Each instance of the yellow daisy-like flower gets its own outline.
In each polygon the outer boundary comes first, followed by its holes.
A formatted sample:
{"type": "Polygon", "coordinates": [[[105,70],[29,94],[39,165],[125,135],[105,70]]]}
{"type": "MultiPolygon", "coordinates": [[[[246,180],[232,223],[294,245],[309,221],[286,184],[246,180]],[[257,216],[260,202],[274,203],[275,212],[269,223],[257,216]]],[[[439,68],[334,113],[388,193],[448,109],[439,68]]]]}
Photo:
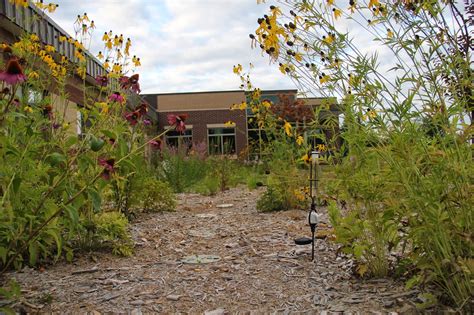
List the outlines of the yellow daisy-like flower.
{"type": "Polygon", "coordinates": [[[32,113],[33,112],[33,108],[29,106],[25,106],[24,109],[24,111],[28,113],[32,113]]]}
{"type": "Polygon", "coordinates": [[[109,105],[105,102],[98,102],[100,103],[96,103],[96,105],[100,110],[100,112],[105,114],[108,113],[109,109],[109,105]]]}
{"type": "Polygon", "coordinates": [[[30,37],[31,40],[34,41],[39,41],[39,37],[35,34],[31,34],[30,37]]]}
{"type": "Polygon", "coordinates": [[[272,105],[270,101],[266,100],[265,99],[262,103],[262,106],[266,108],[267,109],[269,109],[271,106],[272,105]]]}
{"type": "Polygon", "coordinates": [[[63,130],[64,129],[68,129],[70,126],[70,124],[66,122],[65,121],[62,125],[63,130]]]}
{"type": "Polygon", "coordinates": [[[233,66],[233,73],[238,74],[240,74],[243,69],[242,65],[238,64],[237,66],[233,66]]]}
{"type": "Polygon", "coordinates": [[[376,111],[374,110],[370,110],[367,112],[367,116],[372,119],[376,117],[377,115],[376,111]]]}
{"type": "Polygon", "coordinates": [[[45,51],[49,53],[52,53],[56,51],[55,47],[50,45],[46,45],[45,47],[45,51]]]}
{"type": "Polygon", "coordinates": [[[97,56],[98,59],[104,59],[104,57],[101,51],[99,51],[99,54],[97,56]]]}
{"type": "Polygon", "coordinates": [[[292,128],[291,124],[286,121],[285,122],[283,127],[284,129],[286,134],[290,137],[292,136],[292,128]]]}
{"type": "Polygon", "coordinates": [[[228,121],[224,123],[224,126],[229,127],[235,127],[236,123],[232,121],[228,121]]]}
{"type": "Polygon", "coordinates": [[[316,146],[316,150],[321,151],[319,152],[323,152],[327,151],[327,147],[323,144],[319,144],[316,146]]]}
{"type": "Polygon", "coordinates": [[[388,29],[387,32],[387,38],[389,38],[389,39],[393,38],[394,34],[392,30],[388,29]]]}
{"type": "Polygon", "coordinates": [[[306,163],[310,163],[311,161],[311,159],[309,155],[307,154],[306,154],[302,156],[301,160],[305,162],[306,163]]]}
{"type": "Polygon", "coordinates": [[[66,41],[67,39],[67,37],[65,36],[59,36],[59,41],[62,42],[66,41]]]}
{"type": "Polygon", "coordinates": [[[39,74],[35,71],[31,71],[28,75],[28,78],[33,79],[37,79],[39,78],[39,74]]]}
{"type": "Polygon", "coordinates": [[[241,102],[243,103],[240,103],[238,108],[241,110],[245,110],[247,107],[247,103],[245,102],[241,102]]]}
{"type": "Polygon", "coordinates": [[[340,9],[334,8],[333,7],[333,11],[334,17],[336,20],[340,18],[342,14],[342,11],[340,9]]]}
{"type": "Polygon", "coordinates": [[[302,145],[304,142],[304,138],[300,135],[296,138],[296,142],[298,145],[302,145]]]}

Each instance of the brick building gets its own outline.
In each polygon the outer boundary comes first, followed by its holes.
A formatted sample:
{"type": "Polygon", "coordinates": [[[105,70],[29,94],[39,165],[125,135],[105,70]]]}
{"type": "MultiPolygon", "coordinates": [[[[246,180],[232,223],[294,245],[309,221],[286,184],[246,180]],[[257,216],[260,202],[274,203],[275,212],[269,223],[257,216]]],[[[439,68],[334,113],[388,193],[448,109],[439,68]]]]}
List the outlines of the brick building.
{"type": "MultiPolygon", "coordinates": [[[[160,132],[168,127],[167,115],[172,114],[188,114],[186,124],[187,128],[184,134],[176,132],[169,132],[166,137],[166,141],[169,146],[200,144],[205,144],[209,154],[231,154],[252,153],[246,151],[249,146],[261,133],[252,118],[252,113],[250,109],[243,111],[229,109],[234,104],[239,104],[246,101],[248,96],[244,91],[237,90],[233,91],[224,91],[154,94],[148,94],[142,95],[156,114],[156,121],[160,132]],[[234,125],[225,124],[229,121],[233,121],[234,125]]],[[[312,112],[312,107],[321,105],[329,101],[329,111],[323,111],[320,115],[320,119],[331,117],[337,119],[339,114],[335,100],[324,98],[297,98],[297,90],[270,90],[261,92],[261,100],[268,100],[278,105],[283,94],[291,102],[299,101],[312,112]]],[[[308,122],[313,118],[308,117],[308,122]]]]}

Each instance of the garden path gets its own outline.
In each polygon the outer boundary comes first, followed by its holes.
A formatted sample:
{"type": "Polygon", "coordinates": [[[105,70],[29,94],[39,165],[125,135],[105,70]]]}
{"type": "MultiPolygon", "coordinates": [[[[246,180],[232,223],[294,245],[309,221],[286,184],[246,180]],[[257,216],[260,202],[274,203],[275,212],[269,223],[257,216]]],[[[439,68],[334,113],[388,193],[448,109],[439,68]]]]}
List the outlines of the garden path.
{"type": "MultiPolygon", "coordinates": [[[[139,217],[131,226],[136,246],[134,257],[121,258],[104,253],[85,254],[72,264],[62,263],[37,270],[26,268],[22,272],[11,273],[22,286],[24,302],[18,306],[29,312],[92,313],[114,312],[138,314],[152,312],[197,314],[206,312],[212,314],[267,312],[277,313],[326,311],[330,312],[357,311],[365,313],[375,311],[407,313],[414,310],[413,301],[417,295],[416,291],[405,292],[402,284],[387,280],[370,281],[357,279],[352,275],[352,262],[346,258],[336,255],[337,247],[327,239],[316,240],[316,258],[314,262],[310,261],[310,246],[295,247],[293,238],[309,235],[309,228],[306,223],[306,212],[297,210],[272,213],[257,213],[255,205],[261,189],[250,191],[240,187],[210,197],[193,194],[180,194],[177,212],[145,214],[139,217]],[[214,262],[207,263],[204,259],[198,264],[182,263],[189,255],[213,255],[214,262]]],[[[327,217],[324,213],[322,221],[327,222],[327,217]]]]}

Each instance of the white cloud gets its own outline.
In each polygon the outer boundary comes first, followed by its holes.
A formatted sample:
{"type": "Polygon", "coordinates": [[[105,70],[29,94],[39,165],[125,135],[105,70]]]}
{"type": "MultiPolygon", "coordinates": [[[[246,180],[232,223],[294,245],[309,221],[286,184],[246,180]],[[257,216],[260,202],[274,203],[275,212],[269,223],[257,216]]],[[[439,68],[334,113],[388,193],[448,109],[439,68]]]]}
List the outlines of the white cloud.
{"type": "Polygon", "coordinates": [[[257,25],[256,20],[267,10],[267,6],[257,6],[255,0],[162,0],[158,1],[148,0],[119,1],[113,0],[94,1],[90,0],[79,1],[65,0],[60,2],[60,7],[53,17],[67,31],[72,32],[72,24],[78,14],[88,13],[97,26],[95,41],[90,50],[97,53],[101,48],[100,36],[110,29],[117,33],[131,38],[133,42],[132,53],[140,57],[143,66],[140,70],[142,90],[146,93],[221,90],[231,90],[238,89],[241,80],[232,72],[232,66],[239,63],[247,66],[251,61],[255,66],[253,79],[258,86],[264,89],[294,88],[293,82],[279,72],[275,65],[269,67],[267,58],[262,57],[259,50],[250,48],[249,33],[253,33],[257,25]]]}

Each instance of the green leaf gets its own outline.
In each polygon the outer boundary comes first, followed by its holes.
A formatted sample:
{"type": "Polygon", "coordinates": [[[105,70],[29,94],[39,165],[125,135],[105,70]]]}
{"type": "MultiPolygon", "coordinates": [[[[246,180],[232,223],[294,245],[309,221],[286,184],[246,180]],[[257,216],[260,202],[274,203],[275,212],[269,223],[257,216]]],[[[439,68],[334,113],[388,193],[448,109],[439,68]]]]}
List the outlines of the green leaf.
{"type": "Polygon", "coordinates": [[[12,187],[13,191],[15,194],[18,193],[20,185],[22,181],[22,180],[19,176],[18,178],[15,174],[15,177],[12,182],[12,187]]]}
{"type": "Polygon", "coordinates": [[[77,225],[79,222],[79,214],[77,210],[74,206],[70,205],[66,205],[65,207],[65,211],[70,219],[74,225],[77,225]]]}
{"type": "Polygon", "coordinates": [[[33,242],[29,244],[29,249],[28,247],[29,253],[29,262],[31,266],[37,265],[36,264],[39,252],[39,248],[37,242],[33,242]]]}
{"type": "Polygon", "coordinates": [[[409,290],[415,286],[418,285],[421,279],[421,277],[420,275],[416,275],[407,281],[405,285],[406,290],[409,290]]]}
{"type": "Polygon", "coordinates": [[[2,259],[3,265],[6,261],[6,260],[8,252],[7,248],[3,247],[0,247],[0,258],[2,259]]]}
{"type": "Polygon", "coordinates": [[[62,154],[57,152],[50,154],[47,159],[51,166],[57,166],[67,161],[66,157],[62,154]]]}
{"type": "Polygon", "coordinates": [[[102,149],[105,144],[105,141],[102,139],[94,137],[91,138],[90,146],[91,150],[95,152],[97,152],[102,149]]]}
{"type": "Polygon", "coordinates": [[[72,136],[68,137],[65,143],[65,147],[68,148],[69,148],[77,143],[78,143],[79,138],[76,136],[72,136]]]}
{"type": "Polygon", "coordinates": [[[88,192],[89,198],[91,199],[94,211],[97,212],[99,212],[101,208],[102,199],[100,194],[97,190],[93,189],[89,189],[88,192]]]}
{"type": "Polygon", "coordinates": [[[117,135],[111,131],[107,130],[101,130],[101,133],[105,135],[107,137],[111,139],[114,139],[114,141],[117,137],[117,135]]]}

